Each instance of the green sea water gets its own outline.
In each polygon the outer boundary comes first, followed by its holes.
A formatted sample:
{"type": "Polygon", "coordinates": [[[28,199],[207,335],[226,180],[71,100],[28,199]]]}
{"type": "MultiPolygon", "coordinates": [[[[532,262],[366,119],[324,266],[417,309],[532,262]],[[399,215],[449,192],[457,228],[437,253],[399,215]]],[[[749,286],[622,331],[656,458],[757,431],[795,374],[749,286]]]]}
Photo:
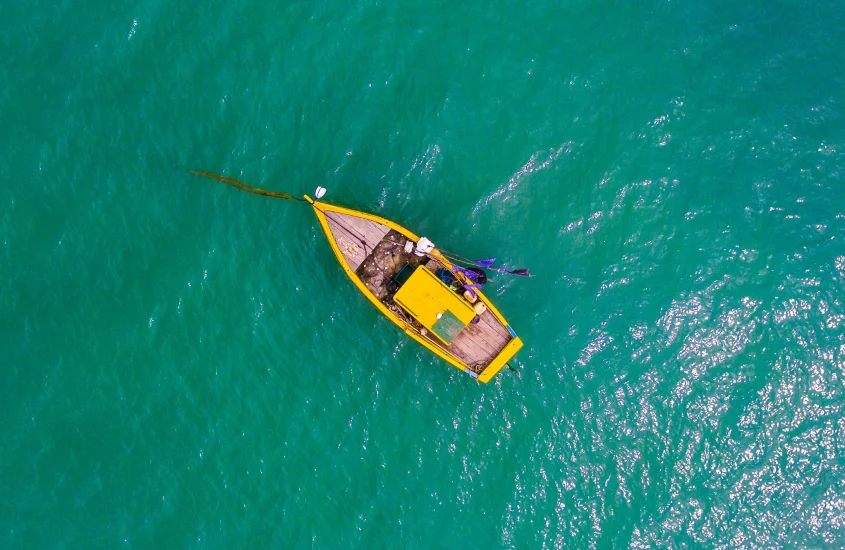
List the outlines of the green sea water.
{"type": "Polygon", "coordinates": [[[443,2],[363,0],[357,2],[9,0],[0,3],[0,519],[0,548],[845,548],[845,115],[845,4],[840,1],[443,2]],[[536,274],[532,279],[494,277],[488,293],[526,343],[508,372],[481,386],[405,337],[343,275],[309,207],[251,196],[187,173],[188,168],[223,173],[261,187],[301,195],[324,185],[329,201],[387,216],[464,257],[495,257],[536,274]]]}

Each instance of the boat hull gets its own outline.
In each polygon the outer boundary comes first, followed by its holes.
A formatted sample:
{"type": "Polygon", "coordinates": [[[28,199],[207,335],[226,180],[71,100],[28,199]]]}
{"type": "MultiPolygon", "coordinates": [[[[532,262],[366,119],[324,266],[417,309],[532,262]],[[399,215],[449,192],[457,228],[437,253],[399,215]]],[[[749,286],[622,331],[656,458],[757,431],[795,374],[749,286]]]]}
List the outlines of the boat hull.
{"type": "MultiPolygon", "coordinates": [[[[401,245],[404,240],[419,242],[419,236],[390,220],[371,214],[316,201],[306,196],[313,207],[318,220],[341,267],[353,283],[376,308],[410,337],[448,363],[484,383],[489,382],[506,364],[523,345],[502,315],[481,292],[476,292],[487,307],[482,323],[467,326],[464,337],[450,344],[445,344],[422,328],[386,297],[392,284],[390,279],[374,280],[373,275],[378,276],[382,267],[369,265],[383,255],[393,254],[398,262],[413,261],[413,256],[403,255],[401,245]]],[[[432,254],[432,261],[438,262],[450,270],[453,265],[435,249],[432,254]]]]}

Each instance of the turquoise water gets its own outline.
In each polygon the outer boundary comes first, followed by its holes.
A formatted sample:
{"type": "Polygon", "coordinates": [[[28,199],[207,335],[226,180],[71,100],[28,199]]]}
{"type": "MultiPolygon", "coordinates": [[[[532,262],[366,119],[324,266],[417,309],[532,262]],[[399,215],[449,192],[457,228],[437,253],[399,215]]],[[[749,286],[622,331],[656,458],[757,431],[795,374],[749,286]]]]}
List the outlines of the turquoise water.
{"type": "Polygon", "coordinates": [[[0,152],[0,508],[0,548],[829,548],[845,546],[845,306],[845,229],[844,4],[808,2],[354,2],[82,2],[0,2],[0,152]],[[262,187],[301,195],[326,186],[329,201],[382,214],[467,257],[498,257],[537,274],[532,280],[496,277],[488,292],[527,344],[514,361],[522,376],[507,372],[480,386],[406,338],[358,293],[337,265],[312,213],[303,205],[254,197],[188,174],[190,168],[227,174],[262,187]]]}

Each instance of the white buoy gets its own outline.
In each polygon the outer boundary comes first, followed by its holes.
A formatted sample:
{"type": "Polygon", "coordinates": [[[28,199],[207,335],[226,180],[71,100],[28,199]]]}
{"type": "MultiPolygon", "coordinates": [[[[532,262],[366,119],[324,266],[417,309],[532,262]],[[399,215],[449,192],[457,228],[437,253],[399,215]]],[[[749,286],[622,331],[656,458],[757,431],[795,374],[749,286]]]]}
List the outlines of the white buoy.
{"type": "Polygon", "coordinates": [[[325,188],[318,186],[315,191],[315,198],[320,199],[326,194],[327,190],[325,188]]]}
{"type": "Polygon", "coordinates": [[[414,253],[419,257],[423,257],[434,249],[434,243],[425,237],[421,237],[419,241],[416,245],[414,253]]]}

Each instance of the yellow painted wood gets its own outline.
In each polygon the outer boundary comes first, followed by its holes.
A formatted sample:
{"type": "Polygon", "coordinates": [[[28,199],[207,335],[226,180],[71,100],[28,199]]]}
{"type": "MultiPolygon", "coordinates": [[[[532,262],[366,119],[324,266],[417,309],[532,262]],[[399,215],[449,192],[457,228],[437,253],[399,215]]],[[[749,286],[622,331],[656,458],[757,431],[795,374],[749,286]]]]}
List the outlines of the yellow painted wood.
{"type": "Polygon", "coordinates": [[[424,266],[419,266],[394,296],[394,301],[410,313],[425,327],[430,330],[439,321],[438,314],[443,314],[448,310],[466,326],[475,316],[474,310],[466,301],[459,297],[434,274],[424,266]]]}
{"type": "MultiPolygon", "coordinates": [[[[407,229],[387,219],[371,214],[316,201],[305,194],[305,199],[312,205],[319,222],[335,255],[344,271],[356,286],[376,307],[379,311],[403,330],[406,334],[439,357],[460,370],[467,371],[468,365],[439,346],[430,341],[389,310],[364,284],[347,262],[337,245],[325,216],[325,212],[332,211],[362,218],[382,224],[402,234],[414,242],[419,241],[419,236],[407,229]]],[[[511,340],[477,377],[478,381],[487,383],[497,374],[523,345],[522,341],[518,337],[511,340]]],[[[509,325],[501,314],[480,291],[476,290],[479,299],[485,303],[489,310],[504,327],[509,325]]],[[[434,257],[450,270],[454,265],[435,249],[430,255],[434,257]]],[[[467,303],[468,309],[473,310],[467,303]]]]}
{"type": "Polygon", "coordinates": [[[480,382],[487,383],[498,373],[523,345],[521,339],[517,337],[510,341],[505,347],[480,374],[478,379],[480,382]]]}
{"type": "MultiPolygon", "coordinates": [[[[334,253],[344,271],[356,286],[376,307],[379,311],[398,326],[413,339],[458,369],[464,371],[468,368],[467,365],[454,356],[450,355],[421,335],[388,309],[384,305],[363,283],[351,268],[338,248],[332,235],[331,230],[320,206],[332,206],[317,202],[305,196],[315,209],[315,213],[334,253]]],[[[332,207],[331,210],[340,211],[347,213],[354,213],[354,211],[337,207],[332,207]]],[[[403,229],[392,223],[394,229],[398,227],[397,232],[403,229]]],[[[372,216],[368,219],[374,219],[378,222],[378,217],[372,216]]],[[[407,232],[406,236],[410,237],[413,233],[407,232]]]]}

